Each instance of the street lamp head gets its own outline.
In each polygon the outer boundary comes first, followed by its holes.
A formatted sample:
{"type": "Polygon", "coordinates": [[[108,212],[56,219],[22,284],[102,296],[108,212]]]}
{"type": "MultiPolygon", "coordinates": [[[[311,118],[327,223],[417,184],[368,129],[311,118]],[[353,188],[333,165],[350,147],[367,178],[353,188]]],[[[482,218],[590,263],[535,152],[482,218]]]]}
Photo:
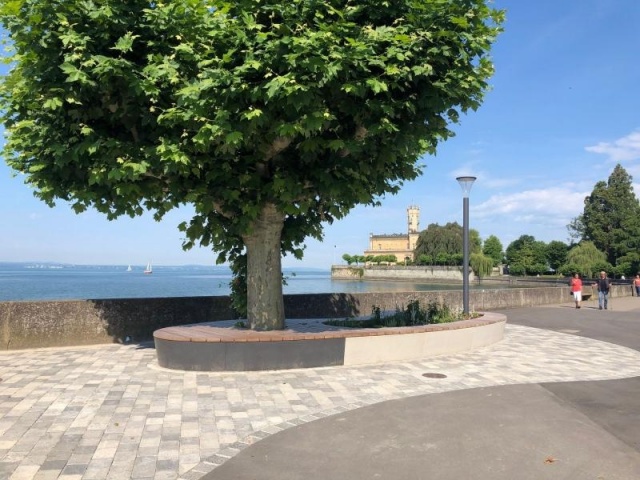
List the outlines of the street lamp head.
{"type": "Polygon", "coordinates": [[[477,177],[473,176],[461,176],[456,178],[456,179],[459,183],[462,189],[464,198],[468,197],[473,184],[477,177]]]}

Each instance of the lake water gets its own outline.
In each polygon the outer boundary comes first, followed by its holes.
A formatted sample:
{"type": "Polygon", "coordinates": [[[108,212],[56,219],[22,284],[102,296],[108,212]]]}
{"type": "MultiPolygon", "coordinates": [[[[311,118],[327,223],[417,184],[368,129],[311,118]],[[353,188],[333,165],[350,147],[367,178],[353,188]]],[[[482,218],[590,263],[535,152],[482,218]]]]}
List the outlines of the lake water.
{"type": "MultiPolygon", "coordinates": [[[[0,263],[0,301],[131,298],[143,298],[229,295],[231,273],[228,268],[220,266],[154,266],[152,275],[143,274],[144,265],[133,265],[131,271],[127,271],[127,266],[71,265],[24,263],[0,263]]],[[[462,289],[461,285],[440,285],[408,281],[384,281],[332,280],[329,271],[312,269],[284,269],[287,284],[283,288],[285,294],[315,293],[342,293],[439,290],[446,289],[462,289]]]]}

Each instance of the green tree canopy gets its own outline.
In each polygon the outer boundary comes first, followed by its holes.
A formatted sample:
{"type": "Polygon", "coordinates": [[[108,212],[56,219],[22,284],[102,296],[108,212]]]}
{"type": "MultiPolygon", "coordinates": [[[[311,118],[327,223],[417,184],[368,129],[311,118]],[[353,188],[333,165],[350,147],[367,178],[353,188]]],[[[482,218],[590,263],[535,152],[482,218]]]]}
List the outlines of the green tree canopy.
{"type": "Polygon", "coordinates": [[[626,275],[630,277],[640,273],[640,251],[632,251],[616,259],[615,273],[619,275],[626,275]]]}
{"type": "MultiPolygon", "coordinates": [[[[429,257],[439,264],[438,258],[452,258],[452,255],[463,255],[463,228],[456,222],[450,222],[443,226],[433,223],[420,233],[416,245],[414,252],[414,258],[419,258],[423,256],[429,257]]],[[[470,253],[481,253],[481,239],[478,231],[474,229],[470,229],[469,234],[469,245],[470,253]]]]}
{"type": "Polygon", "coordinates": [[[493,260],[492,258],[481,253],[475,253],[470,255],[470,266],[476,275],[481,279],[486,276],[490,276],[493,268],[493,260]]]}
{"type": "Polygon", "coordinates": [[[379,196],[395,192],[420,173],[417,158],[434,153],[439,142],[451,136],[450,124],[480,105],[494,67],[486,56],[500,29],[504,13],[487,7],[488,0],[311,1],[241,0],[168,0],[161,2],[134,0],[7,0],[0,3],[0,21],[10,36],[12,68],[0,87],[0,108],[8,136],[3,153],[9,165],[25,175],[37,196],[52,206],[57,199],[68,201],[77,213],[91,207],[111,218],[152,210],[159,221],[172,208],[185,204],[195,206],[195,216],[180,226],[186,237],[184,248],[199,244],[219,252],[218,262],[230,260],[236,276],[246,275],[247,317],[253,329],[278,329],[284,326],[281,272],[281,252],[301,256],[305,237],[322,238],[322,224],[345,216],[356,204],[376,204],[379,196]]]}
{"type": "Polygon", "coordinates": [[[499,239],[494,235],[490,235],[484,242],[482,253],[486,256],[490,257],[493,262],[493,266],[497,266],[503,262],[504,253],[503,250],[503,246],[499,239]]]}
{"type": "Polygon", "coordinates": [[[353,256],[350,255],[345,253],[345,254],[342,255],[342,259],[349,265],[350,265],[353,263],[357,263],[357,257],[353,256]]]}
{"type": "Polygon", "coordinates": [[[584,241],[570,249],[567,255],[567,266],[561,267],[561,271],[565,274],[579,273],[584,276],[591,277],[597,272],[604,270],[611,273],[611,266],[607,261],[606,254],[598,249],[592,241],[584,241]]]}
{"type": "Polygon", "coordinates": [[[546,245],[546,250],[545,254],[547,262],[550,268],[557,271],[561,265],[565,264],[567,260],[567,254],[569,250],[569,246],[561,241],[554,240],[550,242],[546,245]]]}
{"type": "Polygon", "coordinates": [[[605,253],[608,262],[613,265],[617,264],[617,259],[636,252],[640,250],[640,204],[633,190],[632,178],[619,163],[614,169],[606,182],[602,181],[597,182],[591,194],[585,198],[583,213],[572,221],[568,227],[573,237],[590,241],[601,251],[605,253]]]}
{"type": "Polygon", "coordinates": [[[506,257],[511,273],[520,272],[524,272],[524,274],[539,274],[543,273],[547,270],[546,245],[543,241],[536,241],[534,237],[530,235],[523,235],[510,243],[506,250],[506,257]]]}

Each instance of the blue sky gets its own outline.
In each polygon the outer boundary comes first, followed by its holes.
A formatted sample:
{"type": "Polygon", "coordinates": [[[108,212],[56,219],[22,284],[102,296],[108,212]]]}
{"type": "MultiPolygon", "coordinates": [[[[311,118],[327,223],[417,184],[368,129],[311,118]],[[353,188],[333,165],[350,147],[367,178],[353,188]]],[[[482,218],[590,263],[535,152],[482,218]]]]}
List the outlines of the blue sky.
{"type": "MultiPolygon", "coordinates": [[[[328,268],[333,263],[340,263],[343,253],[362,254],[368,247],[369,233],[406,233],[406,207],[417,204],[421,209],[420,228],[455,221],[462,223],[462,192],[454,177],[461,175],[478,176],[470,195],[470,227],[479,230],[482,239],[495,234],[505,246],[525,233],[545,242],[568,239],[566,224],[582,211],[584,198],[598,180],[606,180],[618,162],[633,176],[636,195],[640,190],[640,3],[636,0],[496,0],[493,6],[507,10],[505,30],[491,53],[497,71],[491,81],[492,87],[479,111],[468,113],[454,129],[456,136],[440,146],[437,156],[422,159],[427,166],[422,177],[405,185],[399,194],[383,198],[381,207],[356,207],[345,219],[325,227],[324,241],[309,240],[303,262],[285,256],[283,266],[328,268]]],[[[14,177],[4,162],[0,162],[0,261],[51,261],[81,264],[144,264],[150,259],[157,265],[214,264],[216,254],[201,248],[184,253],[178,223],[191,217],[189,207],[170,213],[160,224],[148,216],[109,222],[100,214],[90,211],[77,216],[63,203],[52,210],[35,198],[19,177],[14,177]]]]}

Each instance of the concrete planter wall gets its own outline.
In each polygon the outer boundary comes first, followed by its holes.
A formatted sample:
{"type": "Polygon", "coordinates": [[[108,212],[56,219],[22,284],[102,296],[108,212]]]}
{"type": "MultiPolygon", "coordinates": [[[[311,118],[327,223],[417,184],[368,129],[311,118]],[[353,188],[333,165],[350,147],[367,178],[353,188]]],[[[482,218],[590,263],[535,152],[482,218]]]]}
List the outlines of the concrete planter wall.
{"type": "MultiPolygon", "coordinates": [[[[150,340],[154,331],[164,327],[236,318],[227,296],[216,297],[200,297],[66,301],[0,302],[0,350],[69,346],[122,342],[128,337],[133,341],[150,340]]],[[[336,318],[371,314],[374,306],[386,310],[405,307],[410,301],[417,300],[424,305],[433,301],[460,308],[462,302],[462,291],[450,291],[328,294],[285,295],[285,311],[288,318],[336,318]]],[[[475,290],[470,291],[470,309],[477,311],[486,311],[505,308],[571,302],[568,287],[544,287],[540,288],[522,288],[475,290]]],[[[612,286],[612,297],[631,295],[631,289],[627,286],[612,286]]]]}

